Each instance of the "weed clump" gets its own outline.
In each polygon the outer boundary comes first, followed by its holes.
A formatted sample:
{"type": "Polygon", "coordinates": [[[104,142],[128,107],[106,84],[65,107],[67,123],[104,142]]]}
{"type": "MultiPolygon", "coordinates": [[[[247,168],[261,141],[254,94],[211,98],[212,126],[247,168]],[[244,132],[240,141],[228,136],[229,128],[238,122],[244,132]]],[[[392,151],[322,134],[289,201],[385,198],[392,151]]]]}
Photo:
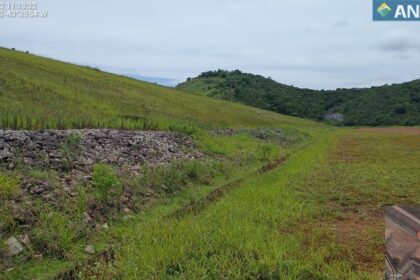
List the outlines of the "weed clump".
{"type": "Polygon", "coordinates": [[[73,244],[76,239],[77,233],[72,227],[73,223],[62,213],[61,213],[48,208],[41,211],[39,215],[39,219],[36,227],[34,231],[34,242],[39,249],[52,255],[58,257],[66,257],[66,253],[71,249],[73,244]]]}
{"type": "Polygon", "coordinates": [[[118,198],[122,191],[122,186],[118,179],[118,178],[114,170],[110,166],[103,164],[96,164],[93,168],[92,178],[93,182],[93,185],[98,192],[99,196],[101,200],[110,202],[114,201],[118,198]]]}
{"type": "Polygon", "coordinates": [[[274,150],[272,146],[268,145],[262,145],[258,151],[258,157],[262,160],[267,161],[272,157],[274,150]]]}
{"type": "Polygon", "coordinates": [[[182,189],[190,183],[209,184],[210,180],[216,173],[216,167],[214,163],[204,162],[187,161],[185,162],[176,162],[163,166],[144,166],[143,171],[138,183],[145,188],[150,188],[159,192],[163,192],[168,194],[172,194],[182,189]]]}
{"type": "Polygon", "coordinates": [[[177,164],[171,164],[167,166],[145,166],[143,169],[143,175],[140,181],[141,185],[145,186],[158,191],[162,190],[167,193],[173,193],[182,188],[182,187],[186,182],[186,177],[184,173],[178,168],[177,164]]]}
{"type": "Polygon", "coordinates": [[[79,145],[81,141],[81,136],[76,133],[72,133],[67,136],[67,137],[61,148],[61,153],[64,157],[63,163],[63,167],[67,172],[75,167],[75,163],[80,154],[80,149],[79,145]]]}
{"type": "Polygon", "coordinates": [[[18,195],[19,191],[19,186],[17,178],[11,176],[7,176],[3,175],[0,174],[0,202],[11,199],[15,198],[18,195]]]}
{"type": "Polygon", "coordinates": [[[15,221],[13,217],[11,208],[10,201],[15,198],[19,195],[19,183],[17,178],[10,176],[0,174],[0,233],[5,230],[9,230],[15,226],[15,221]]]}

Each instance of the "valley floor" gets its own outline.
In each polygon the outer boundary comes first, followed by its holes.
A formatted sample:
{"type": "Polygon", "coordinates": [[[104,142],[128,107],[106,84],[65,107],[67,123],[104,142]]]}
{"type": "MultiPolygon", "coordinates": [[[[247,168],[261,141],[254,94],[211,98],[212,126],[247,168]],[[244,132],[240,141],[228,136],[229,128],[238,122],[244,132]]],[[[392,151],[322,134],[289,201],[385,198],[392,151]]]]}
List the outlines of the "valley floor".
{"type": "Polygon", "coordinates": [[[383,206],[397,204],[420,205],[420,177],[418,170],[420,163],[420,137],[411,133],[389,134],[352,130],[340,130],[332,133],[318,133],[313,143],[290,155],[287,163],[266,174],[250,179],[202,211],[177,218],[148,220],[137,224],[125,236],[123,245],[116,250],[115,260],[106,264],[100,261],[90,268],[83,271],[82,277],[137,279],[379,279],[383,277],[384,262],[383,255],[384,229],[383,206]]]}

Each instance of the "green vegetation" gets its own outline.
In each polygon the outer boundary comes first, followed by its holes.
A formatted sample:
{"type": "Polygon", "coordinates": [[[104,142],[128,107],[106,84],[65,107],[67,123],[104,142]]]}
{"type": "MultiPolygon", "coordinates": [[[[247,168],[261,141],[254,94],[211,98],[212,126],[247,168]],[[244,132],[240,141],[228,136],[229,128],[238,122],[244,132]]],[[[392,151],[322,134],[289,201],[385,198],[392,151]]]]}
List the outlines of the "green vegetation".
{"type": "Polygon", "coordinates": [[[118,200],[122,192],[122,188],[121,184],[118,179],[116,174],[112,168],[104,164],[98,164],[93,167],[92,177],[93,183],[94,188],[98,190],[100,195],[100,198],[105,201],[118,200]]]}
{"type": "MultiPolygon", "coordinates": [[[[300,119],[225,101],[187,93],[87,68],[0,48],[0,127],[23,129],[101,127],[127,129],[161,129],[189,133],[205,158],[195,161],[180,161],[160,166],[143,165],[135,174],[126,171],[130,166],[118,168],[101,163],[94,166],[91,178],[72,184],[71,164],[79,154],[80,136],[71,133],[59,149],[68,159],[68,170],[31,169],[22,162],[15,170],[0,169],[0,279],[53,279],[57,277],[83,279],[377,279],[382,277],[383,223],[382,206],[394,204],[420,204],[420,180],[417,170],[420,163],[419,135],[368,132],[345,128],[333,128],[313,121],[300,119]],[[10,235],[23,242],[27,234],[29,239],[20,255],[10,256],[4,242],[10,235]],[[29,195],[28,189],[40,187],[54,191],[45,196],[29,195]],[[94,252],[85,251],[89,244],[94,252]]],[[[388,86],[390,99],[379,106],[372,92],[382,96],[382,89],[370,89],[353,99],[351,91],[344,91],[346,98],[339,102],[334,97],[328,106],[318,100],[319,91],[306,95],[306,90],[289,87],[284,92],[294,91],[300,94],[296,99],[287,94],[279,95],[276,82],[266,86],[250,76],[249,84],[234,88],[250,89],[247,101],[240,101],[272,110],[319,119],[331,108],[345,114],[345,124],[356,124],[357,116],[374,124],[393,122],[397,113],[404,124],[418,123],[416,81],[405,85],[407,90],[399,95],[391,93],[400,86],[388,86]],[[364,109],[356,102],[372,102],[372,112],[365,118],[364,111],[357,115],[355,110],[364,109]],[[266,102],[265,96],[256,96],[253,88],[259,88],[280,103],[266,102]],[[404,104],[404,109],[392,106],[404,104]]],[[[244,73],[220,73],[190,81],[195,90],[218,97],[235,101],[236,90],[219,96],[218,85],[244,77],[244,73]],[[211,80],[211,87],[200,83],[205,80],[211,80]]]]}
{"type": "Polygon", "coordinates": [[[18,180],[14,177],[0,174],[0,202],[3,201],[10,199],[15,198],[19,192],[19,187],[18,180]]]}
{"type": "Polygon", "coordinates": [[[167,129],[190,131],[195,128],[238,126],[259,126],[268,127],[284,124],[311,124],[301,120],[265,111],[258,115],[257,109],[237,104],[233,104],[200,96],[194,96],[172,89],[83,67],[48,59],[16,51],[0,48],[0,127],[17,129],[24,128],[36,129],[53,128],[65,129],[70,128],[99,128],[142,129],[167,129]]]}
{"type": "MultiPolygon", "coordinates": [[[[18,191],[19,181],[4,188],[5,200],[0,206],[1,228],[1,243],[11,235],[19,239],[27,233],[31,241],[30,249],[25,245],[25,253],[16,258],[8,256],[6,248],[2,248],[0,267],[15,267],[9,272],[0,271],[1,278],[16,279],[28,277],[32,279],[46,279],[89,258],[84,249],[87,244],[93,243],[98,252],[109,248],[108,243],[121,242],[118,236],[95,230],[97,225],[89,223],[90,219],[86,214],[89,209],[95,209],[96,220],[108,223],[113,228],[120,227],[121,219],[127,214],[120,208],[128,208],[131,214],[147,212],[155,205],[168,205],[173,210],[197,197],[203,196],[222,184],[256,170],[268,161],[275,158],[286,149],[275,143],[247,134],[231,136],[213,135],[206,130],[235,127],[282,127],[285,131],[285,144],[290,130],[290,136],[301,134],[305,127],[319,127],[316,123],[206,97],[196,96],[152,84],[91,69],[15,51],[0,49],[0,127],[18,129],[75,128],[160,129],[177,131],[192,134],[199,149],[207,154],[207,160],[196,162],[181,162],[159,167],[143,166],[138,175],[117,174],[111,166],[99,164],[94,167],[91,181],[81,182],[75,187],[65,185],[72,180],[72,175],[62,174],[70,171],[80,154],[79,144],[81,139],[77,134],[70,134],[59,150],[69,162],[65,170],[29,169],[23,162],[12,171],[7,171],[7,178],[22,178],[21,186],[38,187],[57,190],[47,198],[23,196],[25,203],[18,203],[18,210],[10,186],[15,185],[18,191]],[[33,256],[41,252],[42,258],[33,256]],[[30,227],[19,227],[21,223],[30,227]]],[[[292,138],[290,144],[300,144],[292,138]]]]}
{"type": "MultiPolygon", "coordinates": [[[[200,137],[207,140],[202,142],[208,153],[208,148],[219,146],[218,154],[202,161],[194,162],[190,161],[178,162],[161,166],[144,166],[142,172],[136,176],[127,176],[123,174],[116,174],[111,166],[101,164],[95,165],[92,175],[92,180],[90,184],[78,186],[76,196],[60,195],[58,200],[27,205],[28,209],[22,209],[22,211],[30,211],[36,220],[30,231],[16,228],[2,233],[18,235],[28,232],[32,242],[31,252],[42,252],[43,257],[41,261],[28,255],[18,259],[5,257],[6,264],[13,262],[15,268],[9,272],[0,274],[8,279],[18,279],[28,277],[32,279],[46,279],[65,270],[87,261],[89,257],[83,250],[87,244],[95,244],[95,249],[99,252],[110,249],[110,244],[120,244],[124,242],[123,237],[133,227],[132,223],[138,218],[149,215],[157,209],[153,219],[160,219],[194,200],[199,199],[221,185],[235,179],[240,178],[260,167],[265,161],[279,156],[284,150],[275,145],[244,135],[227,138],[222,141],[216,136],[206,137],[203,133],[200,137]],[[87,207],[94,207],[104,214],[102,218],[110,225],[110,229],[98,231],[91,227],[86,219],[86,213],[87,207]],[[132,199],[123,206],[131,210],[128,216],[119,210],[121,206],[120,198],[129,195],[132,199]],[[266,158],[261,158],[260,153],[267,147],[270,151],[266,158]],[[159,207],[167,207],[167,212],[159,212],[159,207]],[[121,194],[113,191],[117,185],[121,190],[121,194]],[[124,225],[123,220],[130,224],[124,225]]],[[[112,270],[114,266],[104,263],[99,263],[92,271],[87,267],[85,272],[79,272],[88,275],[92,274],[101,275],[103,269],[112,270]]],[[[53,178],[52,174],[47,176],[41,172],[28,172],[39,178],[53,178]]],[[[100,276],[91,279],[104,279],[100,276]]],[[[106,275],[113,275],[111,270],[106,275]]],[[[55,187],[60,188],[59,182],[55,187]]],[[[48,181],[53,185],[55,181],[48,181]]]]}
{"type": "Polygon", "coordinates": [[[115,277],[125,279],[380,279],[383,272],[383,222],[382,207],[391,204],[420,204],[420,178],[416,171],[420,161],[419,150],[419,136],[377,134],[345,130],[331,134],[317,133],[315,143],[291,154],[287,163],[265,175],[249,179],[218,202],[198,213],[184,216],[177,219],[147,219],[134,222],[131,229],[124,234],[124,247],[118,250],[114,261],[96,264],[95,269],[109,266],[115,277]]]}
{"type": "Polygon", "coordinates": [[[42,248],[42,252],[48,252],[50,255],[60,257],[65,257],[68,252],[72,247],[76,239],[76,233],[75,229],[78,221],[72,221],[69,216],[64,213],[56,212],[55,210],[46,208],[48,209],[43,209],[39,215],[38,223],[33,233],[35,245],[38,248],[42,248]]]}
{"type": "MultiPolygon", "coordinates": [[[[420,125],[420,80],[405,83],[360,89],[315,90],[299,88],[278,83],[271,79],[238,71],[225,71],[219,70],[206,72],[177,86],[178,89],[190,92],[245,104],[277,112],[288,115],[319,120],[323,120],[328,113],[339,113],[343,115],[343,125],[368,125],[372,126],[389,125],[420,125]]],[[[340,121],[331,120],[332,123],[340,123],[340,121]]]]}
{"type": "Polygon", "coordinates": [[[79,135],[75,133],[71,133],[66,138],[64,143],[61,148],[61,152],[64,157],[66,160],[64,164],[64,169],[69,171],[70,170],[74,167],[74,164],[80,155],[79,142],[80,144],[81,139],[80,135],[79,135]]]}
{"type": "MultiPolygon", "coordinates": [[[[14,198],[18,197],[20,191],[19,188],[19,183],[16,177],[9,175],[0,173],[0,231],[6,231],[10,230],[14,228],[16,223],[11,214],[13,210],[9,201],[13,200],[14,198]]],[[[0,258],[2,251],[0,247],[0,258]]]]}
{"type": "Polygon", "coordinates": [[[164,167],[158,166],[146,166],[143,168],[142,177],[139,178],[140,182],[140,185],[147,186],[157,191],[161,191],[169,194],[173,194],[179,191],[187,185],[191,180],[200,184],[209,184],[209,180],[217,174],[217,167],[215,163],[204,164],[196,163],[189,161],[190,162],[185,162],[177,163],[179,162],[172,163],[164,167]]]}

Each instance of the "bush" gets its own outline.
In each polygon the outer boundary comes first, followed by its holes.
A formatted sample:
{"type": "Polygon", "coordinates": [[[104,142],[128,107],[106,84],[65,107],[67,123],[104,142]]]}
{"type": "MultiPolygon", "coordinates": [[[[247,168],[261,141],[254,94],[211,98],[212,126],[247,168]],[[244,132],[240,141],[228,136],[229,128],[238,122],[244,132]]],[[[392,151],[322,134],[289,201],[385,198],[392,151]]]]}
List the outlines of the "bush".
{"type": "Polygon", "coordinates": [[[121,184],[118,179],[116,174],[111,167],[104,164],[96,164],[93,168],[92,178],[94,187],[98,190],[102,199],[109,201],[117,197],[121,194],[122,188],[121,184]]]}

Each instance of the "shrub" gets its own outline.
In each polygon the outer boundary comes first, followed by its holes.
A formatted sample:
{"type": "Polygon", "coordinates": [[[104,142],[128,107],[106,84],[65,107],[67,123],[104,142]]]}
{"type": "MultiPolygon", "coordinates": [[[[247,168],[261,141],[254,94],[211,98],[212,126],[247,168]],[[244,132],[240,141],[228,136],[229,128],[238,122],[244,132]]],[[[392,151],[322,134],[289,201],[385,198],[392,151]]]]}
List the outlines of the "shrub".
{"type": "Polygon", "coordinates": [[[75,133],[70,133],[67,137],[65,141],[65,146],[66,144],[69,148],[73,148],[73,149],[77,148],[81,141],[81,136],[79,134],[75,133]]]}
{"type": "Polygon", "coordinates": [[[118,179],[116,174],[111,167],[104,164],[96,164],[93,168],[92,178],[94,187],[99,191],[101,198],[108,201],[114,197],[114,198],[118,197],[121,193],[122,189],[121,184],[118,179]]]}

